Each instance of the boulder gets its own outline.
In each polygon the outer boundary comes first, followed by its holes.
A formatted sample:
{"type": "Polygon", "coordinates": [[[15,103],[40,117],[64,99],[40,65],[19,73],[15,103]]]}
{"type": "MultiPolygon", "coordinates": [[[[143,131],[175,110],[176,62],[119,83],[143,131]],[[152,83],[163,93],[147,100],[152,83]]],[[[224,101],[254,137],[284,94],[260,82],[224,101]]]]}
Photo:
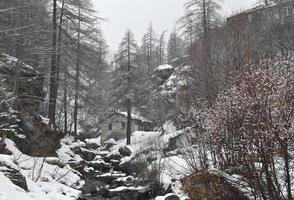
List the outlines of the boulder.
{"type": "Polygon", "coordinates": [[[116,150],[111,152],[103,159],[107,162],[110,162],[111,160],[115,160],[119,161],[122,157],[123,156],[119,153],[120,152],[116,150]]]}
{"type": "Polygon", "coordinates": [[[100,144],[99,138],[95,138],[91,139],[85,139],[85,141],[88,149],[89,148],[97,150],[101,145],[100,144]]]}
{"type": "Polygon", "coordinates": [[[128,148],[130,147],[125,146],[121,146],[118,151],[119,151],[120,154],[124,157],[130,156],[132,153],[132,151],[128,148]]]}
{"type": "Polygon", "coordinates": [[[103,161],[99,160],[101,161],[92,161],[88,162],[88,166],[91,167],[92,167],[96,170],[103,172],[107,172],[112,168],[111,164],[107,163],[106,163],[102,160],[103,161]]]}
{"type": "Polygon", "coordinates": [[[112,138],[104,142],[105,148],[106,150],[110,150],[113,146],[117,145],[117,142],[112,138]]]}
{"type": "Polygon", "coordinates": [[[96,153],[87,149],[83,148],[81,148],[81,154],[85,160],[89,161],[93,161],[95,158],[96,157],[96,153]]]}
{"type": "Polygon", "coordinates": [[[74,154],[78,154],[81,155],[82,153],[81,147],[79,146],[72,146],[74,147],[70,147],[70,149],[73,153],[74,151],[74,154]]]}
{"type": "Polygon", "coordinates": [[[139,191],[139,195],[138,199],[142,200],[146,200],[153,199],[158,196],[160,196],[166,194],[165,190],[162,184],[161,184],[157,182],[152,182],[154,183],[149,183],[148,186],[143,189],[139,191]]]}
{"type": "Polygon", "coordinates": [[[61,168],[64,168],[66,164],[63,162],[58,158],[50,157],[52,158],[48,157],[50,158],[46,158],[45,161],[47,163],[51,165],[56,165],[61,168]]]}
{"type": "Polygon", "coordinates": [[[7,150],[6,145],[4,141],[5,141],[5,138],[3,138],[1,139],[0,137],[0,154],[12,155],[12,153],[8,148],[7,150]]]}

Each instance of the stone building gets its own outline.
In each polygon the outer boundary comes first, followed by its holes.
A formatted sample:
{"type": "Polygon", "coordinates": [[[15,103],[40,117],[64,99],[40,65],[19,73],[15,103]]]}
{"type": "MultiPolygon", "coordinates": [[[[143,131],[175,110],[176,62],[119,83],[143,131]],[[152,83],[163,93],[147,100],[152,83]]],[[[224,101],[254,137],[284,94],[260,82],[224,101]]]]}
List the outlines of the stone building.
{"type": "MultiPolygon", "coordinates": [[[[104,119],[100,121],[99,125],[100,127],[101,139],[101,143],[103,143],[108,140],[112,138],[116,140],[120,140],[126,138],[127,130],[127,113],[125,112],[115,112],[110,115],[104,119]]],[[[141,116],[136,115],[132,114],[131,128],[131,132],[140,131],[152,131],[154,127],[154,123],[151,121],[141,116]]]]}

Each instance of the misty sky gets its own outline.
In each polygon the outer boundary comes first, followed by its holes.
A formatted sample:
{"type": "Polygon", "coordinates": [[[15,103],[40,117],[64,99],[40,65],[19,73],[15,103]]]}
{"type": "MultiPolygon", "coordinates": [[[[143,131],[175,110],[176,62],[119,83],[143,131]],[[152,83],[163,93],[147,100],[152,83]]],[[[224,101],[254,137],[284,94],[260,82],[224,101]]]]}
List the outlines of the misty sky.
{"type": "MultiPolygon", "coordinates": [[[[99,16],[107,19],[107,22],[103,22],[102,27],[109,46],[112,51],[117,50],[119,44],[124,34],[128,28],[134,33],[137,41],[140,41],[148,25],[152,22],[155,30],[158,34],[166,30],[172,30],[178,18],[182,16],[183,12],[183,5],[186,0],[93,0],[95,7],[99,12],[99,16]]],[[[238,11],[247,9],[255,5],[257,0],[223,0],[223,7],[222,14],[227,16],[238,11]]]]}

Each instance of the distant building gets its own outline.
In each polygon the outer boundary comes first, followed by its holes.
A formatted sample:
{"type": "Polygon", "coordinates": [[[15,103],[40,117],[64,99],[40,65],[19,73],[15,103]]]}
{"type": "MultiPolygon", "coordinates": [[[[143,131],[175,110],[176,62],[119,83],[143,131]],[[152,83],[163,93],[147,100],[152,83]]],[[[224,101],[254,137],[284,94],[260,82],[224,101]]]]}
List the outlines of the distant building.
{"type": "MultiPolygon", "coordinates": [[[[116,140],[120,140],[126,138],[127,126],[127,113],[125,112],[115,112],[110,115],[104,119],[99,122],[101,137],[101,142],[103,143],[108,140],[112,138],[116,140]]],[[[131,128],[131,132],[140,131],[152,131],[154,127],[154,123],[151,121],[141,116],[136,115],[132,114],[131,128]]]]}

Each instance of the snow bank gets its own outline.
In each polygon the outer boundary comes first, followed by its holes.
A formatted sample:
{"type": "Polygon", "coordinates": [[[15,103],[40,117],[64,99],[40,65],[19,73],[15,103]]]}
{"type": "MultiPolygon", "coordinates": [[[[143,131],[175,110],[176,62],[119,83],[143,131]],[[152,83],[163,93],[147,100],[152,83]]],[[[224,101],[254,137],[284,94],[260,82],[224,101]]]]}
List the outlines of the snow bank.
{"type": "MultiPolygon", "coordinates": [[[[55,164],[49,164],[46,162],[53,163],[67,163],[57,158],[52,157],[47,159],[43,158],[32,157],[23,154],[17,149],[13,141],[6,139],[5,142],[8,148],[14,155],[0,155],[0,162],[19,171],[25,178],[27,183],[29,192],[27,192],[21,188],[15,185],[0,170],[0,200],[41,200],[73,200],[78,199],[81,192],[79,190],[83,184],[83,182],[76,171],[72,169],[69,165],[65,164],[61,167],[55,164]]],[[[69,151],[61,153],[65,155],[70,152],[69,147],[64,147],[60,150],[69,151]]]]}

